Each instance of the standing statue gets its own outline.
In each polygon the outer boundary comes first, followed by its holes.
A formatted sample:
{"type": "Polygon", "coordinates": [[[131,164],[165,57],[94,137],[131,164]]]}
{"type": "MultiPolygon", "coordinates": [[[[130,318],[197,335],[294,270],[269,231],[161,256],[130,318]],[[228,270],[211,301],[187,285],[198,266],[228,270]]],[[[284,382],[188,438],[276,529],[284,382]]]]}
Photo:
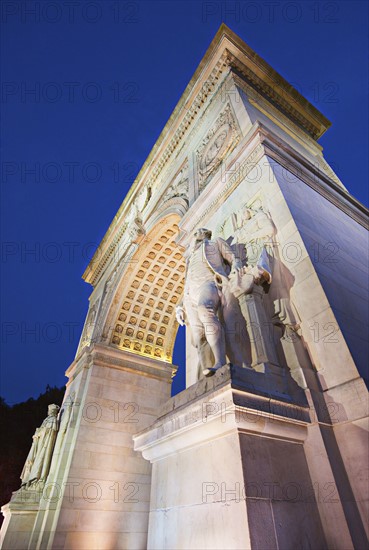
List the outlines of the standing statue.
{"type": "Polygon", "coordinates": [[[59,406],[55,404],[48,405],[48,415],[39,428],[37,428],[33,436],[33,442],[20,477],[22,481],[21,486],[28,488],[32,485],[40,482],[44,483],[46,481],[50,468],[51,461],[58,429],[58,418],[59,406]]]}
{"type": "MultiPolygon", "coordinates": [[[[211,376],[218,369],[227,363],[226,354],[226,344],[231,331],[226,329],[232,323],[235,328],[238,319],[239,331],[244,321],[237,302],[228,289],[228,275],[231,270],[235,272],[241,268],[241,262],[236,257],[228,243],[219,237],[211,241],[212,233],[209,229],[199,228],[194,235],[194,244],[188,259],[183,306],[177,306],[176,319],[182,327],[187,319],[191,334],[192,342],[198,352],[200,367],[205,376],[211,376]]],[[[238,334],[238,349],[227,350],[227,354],[232,361],[237,354],[242,348],[243,335],[238,334]]]]}

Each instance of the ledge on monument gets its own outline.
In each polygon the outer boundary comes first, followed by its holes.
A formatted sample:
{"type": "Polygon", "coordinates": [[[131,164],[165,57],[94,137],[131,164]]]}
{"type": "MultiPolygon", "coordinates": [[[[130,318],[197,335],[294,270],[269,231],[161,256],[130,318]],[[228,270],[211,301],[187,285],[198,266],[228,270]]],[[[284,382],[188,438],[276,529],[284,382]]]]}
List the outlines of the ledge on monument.
{"type": "Polygon", "coordinates": [[[210,378],[205,377],[168,400],[161,408],[159,412],[158,420],[164,416],[187,406],[192,402],[220,392],[225,386],[229,386],[233,391],[233,399],[235,405],[248,408],[262,410],[267,413],[290,417],[289,410],[301,409],[303,419],[309,422],[309,405],[305,393],[292,378],[288,370],[269,364],[265,364],[265,372],[258,372],[251,368],[243,368],[232,365],[226,365],[221,368],[210,378]]]}
{"type": "Polygon", "coordinates": [[[84,348],[78,358],[74,360],[64,374],[71,379],[75,378],[82,368],[89,368],[93,365],[99,367],[105,367],[117,370],[125,371],[143,375],[162,380],[170,384],[174,373],[176,372],[178,367],[172,364],[156,358],[142,355],[101,343],[93,343],[84,348]]]}
{"type": "Polygon", "coordinates": [[[13,492],[10,501],[1,508],[3,513],[9,510],[27,513],[25,512],[37,512],[39,508],[41,496],[42,496],[42,489],[35,490],[27,489],[21,487],[21,488],[13,492]]]}
{"type": "Polygon", "coordinates": [[[301,443],[306,437],[306,428],[311,422],[309,405],[304,392],[292,379],[288,371],[269,364],[265,364],[265,372],[261,373],[248,368],[244,368],[227,365],[221,368],[210,378],[204,378],[170,399],[159,409],[157,420],[150,426],[133,436],[135,450],[142,452],[144,458],[153,462],[175,452],[231,432],[246,432],[263,434],[275,438],[282,438],[301,443]]]}

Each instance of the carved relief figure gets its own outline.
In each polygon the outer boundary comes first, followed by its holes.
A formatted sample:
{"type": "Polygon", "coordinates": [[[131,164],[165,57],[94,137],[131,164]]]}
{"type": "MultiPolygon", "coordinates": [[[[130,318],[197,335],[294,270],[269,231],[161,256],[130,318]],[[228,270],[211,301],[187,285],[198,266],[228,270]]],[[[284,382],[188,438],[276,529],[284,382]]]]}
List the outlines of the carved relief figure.
{"type": "Polygon", "coordinates": [[[200,192],[204,189],[208,181],[210,175],[218,168],[225,157],[229,153],[234,149],[239,141],[240,137],[239,131],[229,103],[216,121],[212,129],[209,131],[196,152],[198,161],[199,177],[199,188],[200,192]]]}
{"type": "Polygon", "coordinates": [[[162,198],[162,202],[164,202],[175,197],[179,197],[183,198],[188,202],[189,189],[188,168],[187,163],[184,167],[174,179],[167,189],[162,198]]]}
{"type": "Polygon", "coordinates": [[[143,190],[139,193],[134,202],[134,206],[136,210],[136,215],[143,212],[148,204],[151,198],[151,187],[150,187],[146,185],[143,190]]]}
{"type": "Polygon", "coordinates": [[[274,238],[276,231],[275,227],[271,219],[262,209],[254,210],[246,206],[242,210],[233,216],[234,222],[234,240],[239,243],[243,243],[246,249],[247,265],[251,267],[259,267],[265,272],[264,276],[267,282],[271,283],[272,277],[272,271],[270,259],[273,255],[274,243],[274,238]]]}
{"type": "Polygon", "coordinates": [[[241,264],[226,241],[220,238],[211,240],[212,233],[209,229],[199,228],[194,235],[194,244],[188,259],[183,306],[177,306],[177,320],[182,325],[188,323],[191,333],[192,342],[198,352],[200,367],[205,376],[212,376],[216,370],[227,363],[226,353],[232,361],[235,357],[231,350],[226,350],[226,336],[228,321],[234,322],[238,319],[242,319],[237,302],[228,290],[228,275],[230,270],[235,271],[240,268],[241,264]]]}
{"type": "Polygon", "coordinates": [[[75,397],[76,393],[74,391],[65,399],[59,418],[59,424],[60,422],[59,431],[64,434],[65,434],[69,426],[73,424],[73,416],[75,401],[75,397]]]}
{"type": "MultiPolygon", "coordinates": [[[[258,325],[262,326],[269,318],[274,328],[275,337],[279,340],[282,347],[286,363],[290,370],[291,375],[300,387],[305,388],[306,383],[301,365],[307,363],[306,358],[302,360],[304,352],[298,331],[299,327],[298,317],[291,299],[291,292],[294,282],[294,277],[282,261],[276,240],[276,229],[270,217],[261,209],[255,210],[246,206],[232,215],[235,239],[239,242],[235,246],[244,246],[246,251],[245,266],[230,276],[230,287],[235,296],[239,299],[243,313],[251,330],[258,325]],[[248,296],[245,301],[242,295],[248,296]]],[[[253,368],[262,369],[265,362],[277,364],[276,349],[264,334],[259,333],[257,338],[253,337],[252,341],[258,340],[259,346],[252,345],[253,368]]]]}
{"type": "MultiPolygon", "coordinates": [[[[276,239],[276,229],[272,221],[268,215],[260,209],[254,217],[258,225],[254,230],[254,234],[251,238],[251,243],[255,242],[259,250],[264,250],[264,257],[268,257],[271,278],[273,276],[274,283],[271,287],[270,292],[270,297],[274,306],[274,321],[280,322],[286,326],[294,326],[298,324],[296,314],[290,296],[291,289],[294,283],[294,277],[282,261],[276,239]]],[[[259,261],[263,267],[263,257],[259,261]]]]}
{"type": "Polygon", "coordinates": [[[216,136],[215,140],[211,142],[210,146],[208,148],[204,157],[204,161],[205,167],[209,167],[209,166],[214,160],[218,154],[226,139],[229,128],[223,130],[216,136]]]}
{"type": "Polygon", "coordinates": [[[296,319],[290,299],[290,291],[293,285],[293,276],[280,259],[276,238],[276,228],[270,216],[261,208],[255,209],[245,206],[240,210],[232,215],[234,230],[234,241],[241,243],[245,246],[247,267],[243,271],[253,275],[253,282],[257,284],[273,283],[270,288],[269,297],[274,307],[274,317],[273,322],[279,322],[289,325],[296,325],[296,319]]]}
{"type": "Polygon", "coordinates": [[[36,429],[33,439],[32,446],[27,457],[23,470],[21,474],[22,486],[26,486],[27,488],[36,483],[42,483],[46,481],[49,471],[57,433],[58,429],[58,422],[57,418],[59,410],[59,405],[51,404],[48,408],[48,415],[40,427],[36,429]]]}
{"type": "Polygon", "coordinates": [[[242,261],[243,267],[231,276],[231,290],[236,295],[243,293],[250,294],[253,290],[254,284],[261,285],[270,285],[272,280],[273,262],[275,226],[270,218],[262,209],[254,210],[245,205],[240,211],[233,213],[231,217],[233,226],[234,237],[232,237],[234,243],[233,245],[242,261]]]}
{"type": "Polygon", "coordinates": [[[93,332],[95,325],[95,321],[97,313],[97,303],[95,303],[91,308],[88,314],[86,324],[85,334],[83,340],[83,344],[86,345],[90,343],[92,338],[93,332]]]}

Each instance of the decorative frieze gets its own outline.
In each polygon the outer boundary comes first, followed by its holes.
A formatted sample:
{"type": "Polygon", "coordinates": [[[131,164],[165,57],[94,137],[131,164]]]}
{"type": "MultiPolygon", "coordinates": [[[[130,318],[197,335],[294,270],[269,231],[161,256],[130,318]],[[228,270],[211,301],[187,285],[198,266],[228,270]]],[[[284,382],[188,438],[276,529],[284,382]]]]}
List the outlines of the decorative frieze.
{"type": "Polygon", "coordinates": [[[206,219],[210,213],[217,209],[241,182],[255,166],[255,165],[260,159],[264,153],[263,145],[259,143],[243,163],[233,172],[231,177],[227,180],[226,184],[222,186],[220,193],[213,199],[207,208],[203,211],[199,217],[195,217],[189,232],[192,233],[196,226],[201,225],[202,221],[206,219]]]}

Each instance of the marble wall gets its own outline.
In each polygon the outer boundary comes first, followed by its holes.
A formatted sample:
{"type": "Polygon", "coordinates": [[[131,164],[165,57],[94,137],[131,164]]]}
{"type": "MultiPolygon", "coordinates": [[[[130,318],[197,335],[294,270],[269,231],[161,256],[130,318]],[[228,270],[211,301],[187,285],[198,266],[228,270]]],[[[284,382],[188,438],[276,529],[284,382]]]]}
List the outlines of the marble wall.
{"type": "Polygon", "coordinates": [[[303,182],[295,175],[290,172],[274,163],[273,167],[276,177],[299,232],[336,318],[337,326],[315,326],[315,338],[323,339],[334,349],[339,336],[337,332],[341,330],[360,374],[369,385],[368,361],[369,345],[367,336],[369,327],[369,270],[367,252],[369,243],[367,230],[340,209],[335,207],[325,198],[303,182]]]}

